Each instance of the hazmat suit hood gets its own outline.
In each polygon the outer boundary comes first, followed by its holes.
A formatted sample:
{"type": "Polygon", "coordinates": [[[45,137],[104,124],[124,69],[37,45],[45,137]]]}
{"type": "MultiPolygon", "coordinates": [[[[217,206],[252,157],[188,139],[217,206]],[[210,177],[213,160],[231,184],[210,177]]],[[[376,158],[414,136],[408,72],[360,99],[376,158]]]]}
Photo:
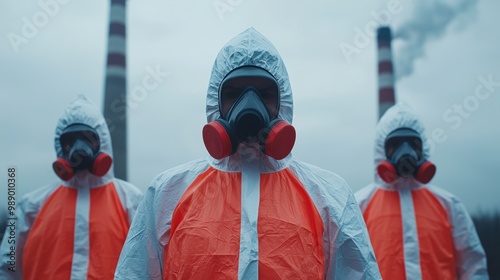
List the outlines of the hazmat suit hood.
{"type": "MultiPolygon", "coordinates": [[[[63,156],[62,148],[60,142],[60,137],[64,129],[73,124],[83,124],[91,127],[96,130],[100,140],[100,151],[108,154],[113,158],[112,152],[111,139],[107,124],[102,114],[92,102],[88,100],[85,96],[79,95],[66,109],[58,121],[55,134],[55,149],[58,158],[63,156]]],[[[100,177],[94,175],[87,170],[83,170],[76,172],[74,177],[67,181],[63,181],[65,185],[73,187],[96,187],[104,185],[110,182],[114,177],[112,165],[109,171],[104,176],[100,177]]]]}
{"type": "Polygon", "coordinates": [[[414,112],[411,107],[404,103],[397,103],[386,111],[379,121],[376,129],[374,158],[375,164],[374,169],[376,182],[386,188],[401,188],[406,187],[415,188],[421,186],[421,183],[412,177],[405,178],[401,177],[392,183],[389,184],[381,179],[377,172],[377,167],[382,161],[386,160],[385,149],[385,141],[388,135],[393,131],[400,128],[409,128],[415,130],[419,135],[422,141],[422,151],[424,159],[429,159],[430,153],[430,148],[423,124],[414,112]]]}
{"type": "MultiPolygon", "coordinates": [[[[253,28],[249,28],[232,39],[220,50],[214,62],[209,82],[206,103],[206,111],[208,123],[217,119],[221,116],[219,105],[219,88],[224,78],[234,69],[244,66],[256,66],[266,70],[275,78],[279,87],[279,106],[278,117],[292,124],[293,107],[292,92],[286,68],[282,59],[278,52],[271,42],[261,34],[253,28]]],[[[211,158],[211,164],[222,170],[235,172],[240,171],[240,164],[242,157],[255,159],[260,158],[262,172],[270,172],[280,170],[286,167],[291,158],[291,154],[282,160],[276,160],[267,156],[255,147],[240,147],[236,153],[228,157],[218,160],[211,158]]]]}

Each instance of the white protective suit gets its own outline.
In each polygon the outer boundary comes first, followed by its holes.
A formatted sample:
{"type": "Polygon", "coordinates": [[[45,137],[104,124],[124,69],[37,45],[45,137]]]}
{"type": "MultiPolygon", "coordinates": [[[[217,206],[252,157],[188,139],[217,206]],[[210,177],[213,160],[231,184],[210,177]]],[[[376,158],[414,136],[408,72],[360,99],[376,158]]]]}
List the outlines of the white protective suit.
{"type": "MultiPolygon", "coordinates": [[[[295,159],[291,154],[284,159],[277,161],[267,156],[254,147],[241,146],[236,153],[221,160],[212,158],[196,160],[161,173],[152,182],[140,205],[123,249],[114,279],[330,279],[380,279],[379,274],[364,222],[352,192],[344,180],[335,174],[295,159]]],[[[235,68],[246,65],[258,66],[266,70],[276,78],[280,89],[279,117],[292,123],[292,92],[284,64],[277,51],[268,40],[251,27],[226,44],[216,58],[209,83],[207,99],[207,117],[208,123],[220,117],[218,97],[219,86],[226,75],[235,68]]]]}
{"type": "MultiPolygon", "coordinates": [[[[488,279],[485,254],[472,221],[463,204],[453,195],[435,186],[422,184],[413,178],[399,178],[391,184],[384,182],[375,170],[375,182],[356,192],[355,196],[361,208],[370,236],[382,277],[386,279],[488,279]]],[[[425,134],[423,124],[409,107],[404,103],[393,105],[380,120],[376,130],[375,147],[375,166],[386,159],[384,145],[388,134],[399,128],[409,128],[415,130],[421,137],[423,148],[423,158],[429,159],[429,144],[425,134]]]]}
{"type": "MultiPolygon", "coordinates": [[[[112,279],[118,258],[136,209],[142,197],[141,191],[130,183],[114,178],[112,167],[103,177],[98,177],[85,170],[76,172],[75,176],[68,181],[62,181],[40,188],[25,195],[18,202],[16,212],[17,219],[14,235],[7,230],[1,246],[1,262],[0,279],[112,279]],[[9,270],[10,246],[15,246],[15,272],[9,270]],[[11,235],[14,243],[9,242],[11,235]]],[[[112,156],[110,135],[105,121],[99,110],[83,96],[79,96],[65,111],[57,124],[55,138],[55,148],[58,156],[62,156],[62,150],[59,139],[63,130],[71,124],[85,124],[95,129],[100,139],[100,151],[112,156]]]]}

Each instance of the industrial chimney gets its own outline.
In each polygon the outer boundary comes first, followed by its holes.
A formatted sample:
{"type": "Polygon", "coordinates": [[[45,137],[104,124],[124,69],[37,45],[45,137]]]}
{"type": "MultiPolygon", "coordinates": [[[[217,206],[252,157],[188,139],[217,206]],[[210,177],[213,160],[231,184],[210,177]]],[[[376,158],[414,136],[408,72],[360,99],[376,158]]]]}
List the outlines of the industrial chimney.
{"type": "Polygon", "coordinates": [[[111,0],[108,40],[107,62],[106,69],[104,107],[104,116],[108,124],[110,131],[112,143],[114,171],[115,176],[120,179],[127,180],[127,106],[126,102],[127,98],[126,87],[127,89],[126,78],[126,0],[111,0]]]}
{"type": "Polygon", "coordinates": [[[380,27],[377,31],[378,60],[378,88],[379,96],[379,119],[385,112],[385,111],[395,103],[394,81],[393,68],[392,58],[391,41],[392,38],[391,33],[391,29],[388,27],[380,27]]]}

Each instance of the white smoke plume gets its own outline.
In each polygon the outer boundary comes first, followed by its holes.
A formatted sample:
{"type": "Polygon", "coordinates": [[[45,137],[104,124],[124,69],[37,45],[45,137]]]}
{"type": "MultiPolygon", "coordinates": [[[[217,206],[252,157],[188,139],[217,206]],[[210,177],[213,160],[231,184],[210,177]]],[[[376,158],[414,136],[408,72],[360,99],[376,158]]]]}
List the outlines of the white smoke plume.
{"type": "Polygon", "coordinates": [[[411,74],[414,70],[414,64],[417,59],[424,56],[426,44],[431,40],[435,40],[443,36],[448,31],[450,24],[461,24],[463,28],[463,24],[468,20],[466,16],[476,12],[477,0],[418,0],[412,1],[414,6],[412,16],[395,29],[394,39],[399,39],[401,45],[395,53],[395,71],[396,79],[400,79],[411,74]]]}

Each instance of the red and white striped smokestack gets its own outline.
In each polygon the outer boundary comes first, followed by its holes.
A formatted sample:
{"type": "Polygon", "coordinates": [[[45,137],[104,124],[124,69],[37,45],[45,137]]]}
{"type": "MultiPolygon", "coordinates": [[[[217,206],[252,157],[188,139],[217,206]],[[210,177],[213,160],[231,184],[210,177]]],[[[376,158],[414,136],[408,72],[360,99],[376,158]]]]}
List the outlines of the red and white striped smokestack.
{"type": "Polygon", "coordinates": [[[110,18],[108,38],[108,47],[106,71],[104,107],[104,115],[109,127],[112,143],[114,173],[117,178],[127,180],[127,113],[126,58],[126,0],[111,0],[110,11],[110,18]]]}
{"type": "Polygon", "coordinates": [[[378,59],[378,64],[379,106],[379,119],[385,112],[385,111],[395,103],[394,79],[392,58],[391,41],[392,38],[391,33],[391,29],[388,27],[380,27],[377,31],[378,59]]]}

